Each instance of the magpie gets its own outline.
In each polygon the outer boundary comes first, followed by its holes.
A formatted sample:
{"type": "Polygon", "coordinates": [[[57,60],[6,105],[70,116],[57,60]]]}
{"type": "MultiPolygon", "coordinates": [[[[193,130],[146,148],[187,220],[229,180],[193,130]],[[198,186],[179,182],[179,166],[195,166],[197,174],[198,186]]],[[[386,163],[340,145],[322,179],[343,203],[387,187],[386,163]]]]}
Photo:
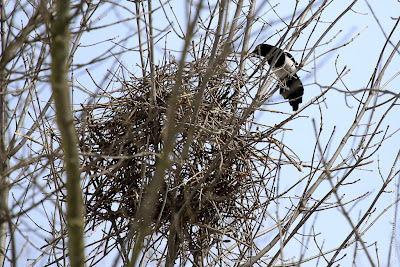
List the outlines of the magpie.
{"type": "Polygon", "coordinates": [[[274,73],[278,80],[278,88],[280,89],[280,93],[284,99],[289,99],[289,103],[292,107],[293,111],[297,111],[300,103],[302,103],[302,97],[304,93],[304,89],[301,81],[297,74],[295,73],[297,64],[295,60],[291,54],[287,51],[271,45],[267,44],[259,44],[251,54],[254,54],[260,56],[267,57],[267,62],[272,67],[271,71],[274,73]]]}

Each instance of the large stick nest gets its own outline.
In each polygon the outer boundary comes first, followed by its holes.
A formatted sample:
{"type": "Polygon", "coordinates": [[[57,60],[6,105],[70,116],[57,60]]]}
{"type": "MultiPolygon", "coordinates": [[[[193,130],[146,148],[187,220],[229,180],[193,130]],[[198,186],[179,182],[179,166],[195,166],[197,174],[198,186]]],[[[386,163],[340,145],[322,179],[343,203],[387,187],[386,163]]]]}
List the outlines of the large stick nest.
{"type": "Polygon", "coordinates": [[[228,70],[227,66],[221,66],[211,77],[203,94],[197,117],[193,116],[195,109],[197,95],[204,77],[206,60],[199,60],[187,64],[182,73],[182,85],[178,90],[173,122],[167,121],[167,114],[179,70],[176,63],[169,63],[157,68],[154,79],[156,90],[156,103],[152,104],[151,77],[139,78],[132,76],[128,79],[122,81],[123,88],[115,92],[105,94],[101,103],[83,106],[83,116],[78,123],[81,151],[83,155],[83,171],[87,176],[85,188],[86,220],[94,227],[108,221],[112,223],[112,232],[118,235],[127,230],[129,223],[135,221],[135,215],[147,190],[147,186],[152,179],[164,147],[166,124],[174,125],[175,141],[170,157],[171,163],[165,174],[163,187],[159,191],[158,201],[153,207],[156,211],[153,220],[153,232],[166,233],[171,220],[172,209],[178,209],[188,202],[180,219],[180,223],[193,240],[200,238],[193,236],[193,226],[227,230],[227,225],[233,229],[245,219],[249,219],[256,209],[254,201],[250,200],[255,184],[265,182],[261,169],[268,168],[268,156],[259,146],[259,136],[250,130],[250,122],[243,123],[236,135],[233,131],[238,125],[246,96],[237,93],[241,88],[240,79],[228,70]],[[225,144],[234,135],[232,141],[224,148],[225,144]]]}

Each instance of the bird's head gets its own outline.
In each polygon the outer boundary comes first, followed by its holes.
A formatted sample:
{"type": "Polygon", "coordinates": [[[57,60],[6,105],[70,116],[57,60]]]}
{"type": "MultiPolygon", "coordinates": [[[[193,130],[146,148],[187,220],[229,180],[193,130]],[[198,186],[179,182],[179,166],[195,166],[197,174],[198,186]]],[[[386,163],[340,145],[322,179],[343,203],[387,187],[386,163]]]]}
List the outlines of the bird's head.
{"type": "Polygon", "coordinates": [[[281,66],[284,64],[285,60],[285,55],[281,49],[277,47],[267,44],[259,44],[251,54],[251,55],[258,56],[266,57],[267,59],[267,63],[271,65],[274,61],[275,62],[274,66],[281,66]]]}
{"type": "Polygon", "coordinates": [[[262,56],[264,57],[270,54],[271,50],[276,47],[273,46],[268,44],[259,44],[251,54],[254,55],[262,56]]]}

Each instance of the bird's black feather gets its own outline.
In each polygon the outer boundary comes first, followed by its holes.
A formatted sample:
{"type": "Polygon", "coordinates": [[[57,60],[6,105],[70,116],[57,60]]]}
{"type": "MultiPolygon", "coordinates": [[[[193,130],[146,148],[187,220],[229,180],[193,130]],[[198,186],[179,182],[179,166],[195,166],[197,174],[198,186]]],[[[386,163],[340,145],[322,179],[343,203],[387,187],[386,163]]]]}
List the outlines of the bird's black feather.
{"type": "Polygon", "coordinates": [[[251,53],[263,57],[267,57],[267,62],[272,68],[272,70],[278,79],[278,88],[280,89],[280,93],[284,98],[289,100],[289,104],[293,107],[293,111],[297,111],[300,103],[302,103],[302,97],[304,93],[304,89],[302,83],[300,79],[295,72],[297,64],[293,57],[290,53],[279,48],[268,44],[261,44],[256,47],[256,49],[251,53]]]}

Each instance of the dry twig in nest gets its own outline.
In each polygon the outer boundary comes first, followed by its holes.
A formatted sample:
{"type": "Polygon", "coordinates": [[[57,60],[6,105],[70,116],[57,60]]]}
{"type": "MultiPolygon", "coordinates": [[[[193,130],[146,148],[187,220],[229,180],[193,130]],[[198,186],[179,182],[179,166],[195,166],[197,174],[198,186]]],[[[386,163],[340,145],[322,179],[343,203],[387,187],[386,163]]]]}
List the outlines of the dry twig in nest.
{"type": "MultiPolygon", "coordinates": [[[[226,140],[231,137],[232,129],[239,124],[241,105],[246,102],[246,96],[233,93],[239,91],[240,80],[224,66],[209,81],[203,97],[195,126],[191,121],[196,93],[205,70],[206,61],[199,60],[187,65],[183,72],[182,87],[179,94],[174,123],[176,134],[175,146],[171,158],[171,165],[165,173],[163,188],[159,191],[158,202],[152,208],[156,209],[151,233],[158,233],[168,239],[168,228],[171,222],[171,215],[189,201],[179,219],[184,243],[192,253],[211,246],[216,234],[236,235],[243,221],[255,218],[260,206],[258,202],[259,191],[270,177],[269,157],[265,149],[260,149],[259,135],[250,131],[252,123],[247,121],[226,149],[222,150],[226,140]],[[191,132],[194,138],[186,152],[185,145],[191,132]],[[215,164],[218,155],[221,159],[215,164]]],[[[157,69],[155,80],[157,91],[157,101],[155,105],[151,104],[149,77],[141,78],[132,77],[124,81],[122,90],[107,94],[109,98],[105,103],[86,106],[83,109],[85,115],[78,123],[80,146],[83,156],[83,171],[88,177],[84,191],[86,207],[86,220],[93,228],[105,222],[111,222],[110,234],[121,237],[127,233],[130,223],[135,221],[135,215],[156,169],[159,154],[163,147],[163,134],[166,123],[166,112],[178,69],[176,63],[169,63],[157,69]]]]}

